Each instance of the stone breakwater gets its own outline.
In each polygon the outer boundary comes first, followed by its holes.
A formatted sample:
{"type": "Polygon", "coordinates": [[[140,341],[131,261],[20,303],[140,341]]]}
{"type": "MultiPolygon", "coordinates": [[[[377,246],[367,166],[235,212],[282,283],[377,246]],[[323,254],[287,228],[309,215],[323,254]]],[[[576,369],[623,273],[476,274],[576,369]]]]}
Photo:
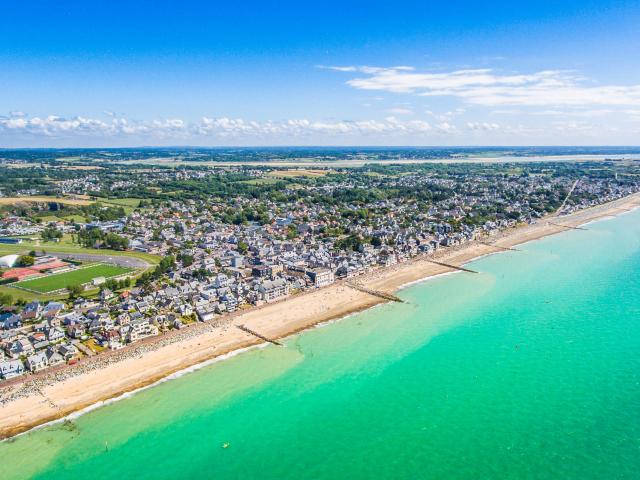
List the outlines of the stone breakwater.
{"type": "Polygon", "coordinates": [[[62,365],[61,368],[42,372],[30,377],[23,378],[18,382],[0,388],[0,407],[15,400],[33,395],[45,396],[42,392],[43,388],[76,376],[82,375],[128,359],[140,357],[147,353],[169,345],[196,337],[207,331],[212,331],[217,327],[222,327],[229,321],[219,321],[217,322],[191,324],[183,329],[170,332],[159,337],[152,337],[149,342],[142,341],[138,344],[131,345],[121,349],[97,355],[93,357],[85,357],[78,363],[74,365],[62,365]]]}

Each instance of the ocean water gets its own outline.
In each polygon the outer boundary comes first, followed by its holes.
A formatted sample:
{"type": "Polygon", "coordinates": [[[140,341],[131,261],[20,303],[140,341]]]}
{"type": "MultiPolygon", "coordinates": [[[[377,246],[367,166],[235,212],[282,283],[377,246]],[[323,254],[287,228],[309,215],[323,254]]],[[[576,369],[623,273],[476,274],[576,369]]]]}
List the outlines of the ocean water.
{"type": "Polygon", "coordinates": [[[480,274],[455,273],[414,285],[400,292],[407,304],[387,304],[287,339],[285,348],[271,346],[252,350],[165,383],[62,424],[52,425],[0,444],[0,479],[191,479],[640,479],[640,210],[619,217],[590,224],[587,231],[572,231],[520,246],[521,250],[485,257],[469,265],[480,274]]]}

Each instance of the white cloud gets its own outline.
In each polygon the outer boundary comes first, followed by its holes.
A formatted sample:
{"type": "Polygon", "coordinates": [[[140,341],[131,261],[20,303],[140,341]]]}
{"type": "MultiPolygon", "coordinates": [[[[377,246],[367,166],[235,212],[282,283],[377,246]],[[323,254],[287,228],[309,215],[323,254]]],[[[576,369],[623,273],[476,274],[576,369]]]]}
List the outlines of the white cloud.
{"type": "Polygon", "coordinates": [[[353,66],[333,66],[317,65],[317,68],[329,70],[331,70],[343,72],[354,72],[358,70],[357,67],[353,66]]]}
{"type": "Polygon", "coordinates": [[[402,107],[395,107],[387,110],[389,113],[396,114],[404,115],[405,114],[412,114],[413,112],[411,109],[402,107]]]}
{"type": "Polygon", "coordinates": [[[623,109],[629,116],[629,124],[616,124],[607,116],[596,117],[601,122],[591,123],[588,119],[577,116],[570,118],[552,115],[547,118],[540,116],[531,116],[523,123],[519,121],[496,123],[484,118],[476,119],[466,118],[465,113],[452,109],[440,114],[424,115],[429,121],[414,117],[391,115],[381,119],[343,120],[329,119],[315,120],[306,118],[261,121],[227,117],[205,117],[192,121],[176,118],[145,120],[132,120],[121,115],[96,118],[81,116],[69,118],[54,115],[44,116],[0,116],[0,146],[50,146],[141,145],[341,145],[476,144],[578,144],[582,143],[631,144],[637,136],[640,109],[623,109]]]}
{"type": "Polygon", "coordinates": [[[430,110],[425,111],[425,114],[438,120],[442,122],[451,122],[454,118],[464,114],[466,110],[461,108],[457,108],[457,109],[444,112],[440,113],[436,113],[430,110]]]}
{"type": "Polygon", "coordinates": [[[460,98],[467,103],[486,106],[617,106],[640,105],[640,85],[594,85],[581,76],[573,72],[554,70],[548,70],[527,74],[499,74],[490,69],[467,69],[441,73],[420,73],[409,67],[391,67],[349,66],[347,67],[326,67],[339,71],[357,73],[365,75],[347,80],[347,84],[357,89],[412,94],[420,96],[437,97],[447,96],[460,98]]]}
{"type": "Polygon", "coordinates": [[[439,132],[446,133],[452,133],[456,131],[457,131],[457,127],[445,121],[440,123],[435,126],[438,130],[439,132]]]}
{"type": "Polygon", "coordinates": [[[0,133],[5,132],[17,134],[26,134],[36,136],[58,137],[65,136],[88,136],[105,137],[121,135],[142,134],[152,134],[158,137],[174,136],[188,131],[188,125],[180,119],[156,120],[149,122],[132,122],[124,118],[112,118],[108,120],[95,119],[79,116],[71,118],[66,118],[53,115],[45,117],[0,117],[0,133]]]}
{"type": "Polygon", "coordinates": [[[469,122],[468,121],[467,126],[470,130],[482,131],[486,131],[499,130],[501,126],[495,123],[481,122],[469,122]]]}
{"type": "MultiPolygon", "coordinates": [[[[380,120],[364,120],[316,121],[305,119],[293,119],[278,121],[255,121],[236,118],[221,117],[217,118],[203,117],[198,121],[190,122],[180,119],[172,119],[141,121],[133,121],[123,117],[110,117],[106,120],[81,117],[66,118],[51,115],[46,117],[0,117],[0,137],[5,136],[27,135],[37,137],[142,137],[166,139],[213,138],[236,138],[240,140],[250,138],[323,136],[332,137],[349,135],[362,136],[373,136],[392,135],[397,136],[423,134],[434,130],[428,122],[420,120],[400,120],[393,116],[380,120]]],[[[438,131],[450,131],[451,128],[436,127],[438,131]]]]}

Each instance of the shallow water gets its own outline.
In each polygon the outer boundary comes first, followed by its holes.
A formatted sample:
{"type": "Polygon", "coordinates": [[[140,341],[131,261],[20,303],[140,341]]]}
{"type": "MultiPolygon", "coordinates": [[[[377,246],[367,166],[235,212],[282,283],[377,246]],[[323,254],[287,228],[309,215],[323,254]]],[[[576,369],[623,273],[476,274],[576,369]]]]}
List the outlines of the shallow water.
{"type": "Polygon", "coordinates": [[[150,478],[216,478],[333,479],[337,478],[478,479],[585,479],[640,478],[640,210],[617,218],[590,224],[587,231],[572,231],[524,245],[518,251],[486,257],[470,264],[480,275],[456,273],[411,286],[399,293],[409,303],[385,305],[288,339],[284,348],[270,346],[238,355],[81,416],[70,423],[50,426],[0,444],[1,478],[150,478]]]}

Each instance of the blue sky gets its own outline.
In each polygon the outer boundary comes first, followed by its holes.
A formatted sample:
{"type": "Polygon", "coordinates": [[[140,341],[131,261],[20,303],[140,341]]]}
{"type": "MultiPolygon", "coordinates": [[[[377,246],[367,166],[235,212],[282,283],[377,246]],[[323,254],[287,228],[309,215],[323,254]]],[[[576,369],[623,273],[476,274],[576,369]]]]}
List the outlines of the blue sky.
{"type": "Polygon", "coordinates": [[[483,2],[289,2],[183,2],[43,1],[5,0],[2,5],[2,36],[0,42],[0,147],[191,145],[640,145],[640,5],[637,1],[483,2]]]}

